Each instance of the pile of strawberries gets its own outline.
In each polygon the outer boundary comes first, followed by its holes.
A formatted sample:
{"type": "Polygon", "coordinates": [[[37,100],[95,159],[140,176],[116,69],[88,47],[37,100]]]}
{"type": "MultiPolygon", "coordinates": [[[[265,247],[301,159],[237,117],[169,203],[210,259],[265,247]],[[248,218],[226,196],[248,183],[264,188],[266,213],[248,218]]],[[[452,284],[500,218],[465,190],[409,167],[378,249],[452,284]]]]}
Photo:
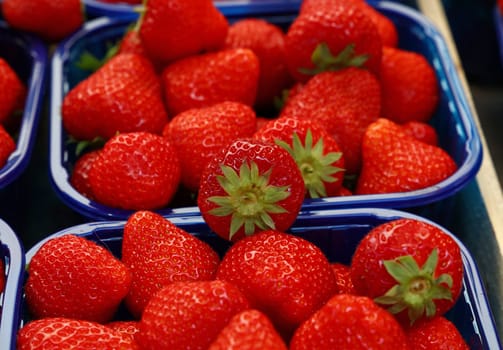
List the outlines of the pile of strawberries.
{"type": "Polygon", "coordinates": [[[65,344],[73,344],[80,349],[319,349],[469,349],[453,323],[443,316],[458,300],[462,289],[463,266],[459,247],[452,237],[437,227],[415,219],[396,219],[377,226],[365,235],[358,244],[349,265],[329,261],[322,249],[304,238],[277,230],[265,230],[237,241],[219,255],[212,245],[175,225],[167,219],[151,211],[137,211],[125,222],[120,258],[113,255],[101,245],[73,234],[67,234],[50,239],[39,248],[30,261],[25,288],[25,300],[32,319],[19,330],[17,339],[18,349],[64,348],[65,344]]]}

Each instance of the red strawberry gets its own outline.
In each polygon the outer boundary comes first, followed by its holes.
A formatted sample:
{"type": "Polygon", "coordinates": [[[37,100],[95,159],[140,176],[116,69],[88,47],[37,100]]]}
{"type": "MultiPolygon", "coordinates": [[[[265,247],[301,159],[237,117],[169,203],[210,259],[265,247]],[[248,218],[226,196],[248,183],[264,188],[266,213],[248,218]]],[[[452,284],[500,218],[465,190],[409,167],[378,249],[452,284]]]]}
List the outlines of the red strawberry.
{"type": "Polygon", "coordinates": [[[13,138],[12,137],[5,129],[1,124],[0,127],[0,167],[2,167],[6,165],[7,161],[10,156],[14,151],[16,148],[16,144],[13,138]]]}
{"type": "Polygon", "coordinates": [[[468,345],[463,338],[459,331],[453,323],[440,315],[431,319],[419,322],[411,328],[406,330],[406,333],[411,350],[466,350],[470,349],[468,345]]]}
{"type": "Polygon", "coordinates": [[[181,164],[182,175],[181,180],[184,186],[195,193],[198,189],[201,175],[209,160],[213,159],[221,150],[237,138],[251,137],[256,130],[256,116],[254,111],[247,105],[237,102],[223,102],[204,108],[196,108],[184,111],[176,116],[165,126],[163,134],[177,150],[181,164]]]}
{"type": "Polygon", "coordinates": [[[185,58],[171,64],[163,71],[162,76],[168,112],[173,116],[186,110],[193,108],[207,107],[217,103],[228,101],[240,102],[250,106],[254,105],[259,75],[259,61],[256,55],[249,49],[228,49],[220,51],[185,58]]]}
{"type": "Polygon", "coordinates": [[[73,169],[70,176],[70,184],[81,194],[87,198],[94,199],[94,197],[89,179],[89,173],[93,163],[99,154],[99,150],[94,150],[84,154],[78,158],[74,165],[73,169]]]}
{"type": "Polygon", "coordinates": [[[217,338],[213,341],[208,350],[241,350],[245,349],[250,350],[287,350],[287,347],[282,339],[275,329],[273,325],[266,315],[257,310],[249,309],[236,314],[222,330],[219,334],[217,338]]]}
{"type": "Polygon", "coordinates": [[[2,92],[0,95],[0,123],[5,123],[15,110],[19,106],[24,104],[24,98],[26,94],[26,88],[24,84],[7,61],[0,57],[0,91],[2,92]]]}
{"type": "Polygon", "coordinates": [[[215,277],[219,260],[219,256],[210,246],[183,230],[177,227],[168,220],[157,214],[147,211],[138,211],[129,217],[125,225],[122,249],[122,262],[129,267],[132,273],[132,285],[125,301],[128,308],[134,316],[139,317],[151,297],[164,286],[173,282],[182,281],[210,280],[215,277]]]}
{"type": "Polygon", "coordinates": [[[383,50],[380,80],[382,88],[382,115],[398,123],[403,123],[412,120],[426,122],[431,118],[439,102],[439,88],[437,78],[434,69],[423,55],[398,48],[385,47],[383,50]]]}
{"type": "Polygon", "coordinates": [[[260,74],[255,107],[261,110],[267,110],[271,108],[276,97],[280,97],[284,89],[287,89],[293,82],[286,65],[285,48],[284,49],[285,34],[281,28],[262,19],[254,18],[245,18],[237,21],[230,26],[226,41],[225,48],[249,48],[256,54],[260,62],[260,74]]]}
{"type": "Polygon", "coordinates": [[[217,279],[224,280],[234,284],[244,293],[250,302],[251,306],[265,313],[282,335],[288,338],[296,327],[308,318],[336,292],[336,281],[331,266],[323,252],[316,246],[310,242],[295,236],[277,231],[268,230],[243,239],[235,243],[225,254],[218,269],[217,279]]]}
{"type": "Polygon", "coordinates": [[[432,126],[428,124],[423,122],[414,121],[410,121],[401,125],[403,131],[407,134],[421,141],[434,146],[438,145],[438,136],[436,130],[432,126]]]}
{"type": "Polygon", "coordinates": [[[462,259],[459,246],[454,239],[437,227],[422,221],[411,219],[398,219],[379,225],[369,232],[359,243],[353,256],[351,264],[351,274],[354,285],[358,293],[373,298],[378,303],[394,314],[405,327],[420,319],[442,315],[454,305],[460,294],[462,285],[463,273],[462,259]]]}
{"type": "Polygon", "coordinates": [[[89,182],[93,193],[97,201],[108,206],[133,210],[147,210],[160,208],[168,204],[177,190],[180,180],[180,165],[176,151],[164,137],[145,132],[131,132],[117,135],[110,139],[105,145],[92,165],[89,175],[89,182]]]}
{"type": "Polygon", "coordinates": [[[120,132],[145,131],[160,134],[168,118],[162,98],[161,84],[150,61],[146,58],[137,54],[121,54],[111,58],[97,71],[70,90],[63,100],[62,111],[63,124],[67,132],[76,139],[83,140],[91,140],[97,137],[109,138],[120,132]]]}
{"type": "Polygon", "coordinates": [[[302,6],[298,17],[293,21],[286,34],[285,45],[287,63],[290,73],[297,81],[306,82],[312,74],[305,71],[319,68],[323,70],[340,68],[355,65],[360,65],[364,61],[363,65],[375,74],[379,74],[382,51],[382,46],[379,34],[374,23],[356,5],[340,0],[330,1],[313,1],[302,6]],[[320,44],[324,44],[332,56],[325,62],[323,54],[321,62],[312,61],[315,54],[315,50],[320,44]],[[359,57],[356,61],[353,57],[359,57]]]}
{"type": "Polygon", "coordinates": [[[5,263],[3,258],[1,258],[0,261],[0,294],[4,292],[6,281],[6,276],[5,263]]]}
{"type": "Polygon", "coordinates": [[[98,323],[75,319],[56,317],[58,318],[46,318],[30,322],[18,331],[17,338],[17,350],[52,349],[107,350],[134,350],[138,349],[137,345],[129,338],[124,336],[120,333],[104,325],[98,323]]]}
{"type": "Polygon", "coordinates": [[[142,0],[100,0],[101,2],[110,3],[122,3],[134,5],[137,4],[141,4],[142,2],[142,0]]]}
{"type": "Polygon", "coordinates": [[[46,40],[54,42],[62,39],[68,36],[82,26],[84,19],[83,8],[79,0],[5,0],[1,3],[4,18],[10,26],[22,30],[34,33],[46,40]]]}
{"type": "Polygon", "coordinates": [[[268,228],[284,231],[290,227],[298,216],[305,194],[305,188],[302,176],[293,158],[282,148],[274,144],[252,139],[237,139],[209,163],[202,176],[197,202],[202,215],[207,224],[215,233],[224,238],[235,241],[243,237],[268,228]]]}
{"type": "Polygon", "coordinates": [[[290,350],[315,350],[338,349],[365,350],[371,349],[378,350],[387,350],[392,349],[399,350],[408,350],[407,339],[403,329],[393,316],[373,302],[370,298],[346,294],[340,294],[334,296],[319,310],[296,330],[290,344],[290,350]]]}
{"type": "Polygon", "coordinates": [[[382,118],[368,126],[362,141],[362,168],[356,189],[356,194],[366,194],[389,193],[411,191],[429,187],[436,184],[452,175],[457,169],[455,162],[443,149],[419,141],[405,133],[400,126],[387,119],[382,118]]]}
{"type": "Polygon", "coordinates": [[[172,0],[168,1],[162,0],[149,0],[146,4],[145,12],[141,20],[140,36],[144,46],[150,57],[158,61],[169,62],[203,52],[220,49],[224,44],[228,29],[228,22],[221,12],[216,8],[212,0],[172,0]]]}
{"type": "Polygon", "coordinates": [[[373,74],[366,70],[355,68],[348,68],[335,72],[324,72],[316,75],[291,97],[289,97],[279,116],[292,116],[304,119],[313,119],[317,121],[327,129],[328,133],[332,135],[342,150],[345,161],[346,174],[357,174],[360,168],[360,146],[363,135],[367,126],[379,118],[381,106],[381,91],[379,82],[373,74]]]}
{"type": "Polygon", "coordinates": [[[25,287],[26,302],[30,311],[35,318],[52,317],[65,317],[100,322],[109,321],[113,316],[118,306],[126,295],[131,283],[131,274],[128,268],[107,250],[93,242],[78,236],[67,234],[49,240],[36,252],[29,264],[28,276],[25,287]]]}
{"type": "Polygon", "coordinates": [[[140,330],[136,338],[142,349],[150,349],[154,350],[161,349],[206,349],[228,323],[234,315],[249,308],[248,302],[242,293],[232,284],[222,281],[201,281],[197,282],[176,282],[165,287],[152,297],[144,311],[139,326],[140,330]]]}
{"type": "Polygon", "coordinates": [[[332,269],[335,275],[337,287],[337,294],[357,294],[353,283],[351,277],[351,273],[350,266],[340,263],[331,263],[332,269]]]}
{"type": "Polygon", "coordinates": [[[315,198],[337,195],[342,185],[344,170],[344,158],[340,148],[334,138],[328,134],[326,130],[315,120],[307,119],[298,119],[291,117],[283,117],[271,121],[266,124],[259,130],[255,133],[254,138],[265,141],[274,142],[287,150],[295,160],[303,177],[308,197],[315,198]]]}
{"type": "Polygon", "coordinates": [[[136,335],[139,331],[139,322],[137,321],[122,321],[118,320],[120,321],[113,321],[106,324],[107,327],[111,328],[116,331],[123,335],[125,337],[130,338],[133,343],[136,344],[136,340],[135,339],[136,335]]]}

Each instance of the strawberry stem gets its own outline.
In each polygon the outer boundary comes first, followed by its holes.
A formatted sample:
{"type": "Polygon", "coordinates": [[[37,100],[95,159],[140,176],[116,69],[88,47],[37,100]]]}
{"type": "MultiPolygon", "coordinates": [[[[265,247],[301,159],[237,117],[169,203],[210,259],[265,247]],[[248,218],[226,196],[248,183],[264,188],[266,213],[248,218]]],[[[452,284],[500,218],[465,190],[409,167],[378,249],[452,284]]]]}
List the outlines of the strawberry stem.
{"type": "Polygon", "coordinates": [[[316,68],[300,68],[299,71],[304,74],[313,75],[327,71],[335,71],[350,67],[362,67],[365,62],[367,61],[368,57],[367,55],[355,55],[354,44],[349,44],[336,56],[333,55],[329,47],[326,43],[322,42],[316,46],[311,56],[311,60],[315,67],[316,68]]]}

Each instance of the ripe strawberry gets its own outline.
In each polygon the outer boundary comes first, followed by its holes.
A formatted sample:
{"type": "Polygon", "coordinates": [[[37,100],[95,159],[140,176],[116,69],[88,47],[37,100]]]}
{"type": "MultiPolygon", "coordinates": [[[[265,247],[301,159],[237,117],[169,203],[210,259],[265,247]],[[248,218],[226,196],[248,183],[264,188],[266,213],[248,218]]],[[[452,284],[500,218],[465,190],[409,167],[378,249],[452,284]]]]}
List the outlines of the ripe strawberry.
{"type": "Polygon", "coordinates": [[[204,108],[196,108],[184,111],[173,118],[164,128],[163,134],[177,150],[180,161],[182,175],[181,180],[184,186],[194,192],[198,192],[201,175],[207,164],[213,158],[225,147],[236,139],[244,137],[251,137],[256,130],[256,116],[254,111],[248,106],[242,103],[229,101],[220,103],[204,108]]]}
{"type": "Polygon", "coordinates": [[[230,26],[225,45],[226,48],[249,48],[256,54],[260,62],[260,73],[256,100],[254,107],[260,110],[270,110],[273,104],[275,98],[281,96],[283,90],[288,88],[293,82],[286,65],[285,49],[284,44],[285,38],[285,34],[282,29],[278,26],[258,18],[245,18],[235,22],[230,26]]]}
{"type": "Polygon", "coordinates": [[[462,285],[463,273],[462,259],[459,246],[454,239],[437,227],[421,221],[412,219],[398,219],[380,225],[371,230],[359,243],[353,256],[351,264],[351,274],[354,285],[358,293],[372,298],[395,315],[403,325],[407,326],[421,319],[442,315],[454,305],[460,294],[462,285]]]}
{"type": "Polygon", "coordinates": [[[142,315],[139,326],[140,330],[136,338],[142,349],[206,349],[228,323],[234,315],[249,308],[248,302],[242,293],[234,286],[226,281],[212,281],[186,282],[177,282],[166,286],[152,297],[142,315]]]}
{"type": "Polygon", "coordinates": [[[0,123],[5,123],[15,110],[18,107],[23,105],[26,94],[26,88],[24,84],[20,79],[17,74],[7,61],[0,57],[0,91],[2,92],[0,95],[0,123]]]}
{"type": "Polygon", "coordinates": [[[150,61],[146,58],[137,54],[121,54],[111,58],[105,65],[70,90],[63,100],[62,111],[63,124],[67,132],[77,140],[92,140],[98,136],[107,139],[121,132],[144,131],[160,134],[168,118],[162,98],[161,84],[150,61]]]}
{"type": "Polygon", "coordinates": [[[431,145],[438,146],[438,136],[436,130],[432,126],[428,124],[423,122],[414,121],[410,121],[401,125],[403,131],[407,134],[421,141],[431,145]]]}
{"type": "Polygon", "coordinates": [[[0,126],[0,167],[2,167],[6,165],[7,161],[11,154],[15,151],[16,147],[16,143],[12,137],[5,129],[1,124],[0,126]]]}
{"type": "Polygon", "coordinates": [[[254,134],[254,138],[265,141],[278,144],[289,152],[294,159],[303,177],[308,197],[315,198],[337,195],[342,185],[344,170],[344,158],[340,148],[335,140],[317,121],[309,119],[298,119],[291,117],[283,117],[271,121],[266,124],[254,134]]]}
{"type": "Polygon", "coordinates": [[[296,330],[290,344],[290,350],[313,350],[338,349],[365,350],[369,349],[380,350],[399,349],[408,350],[407,340],[403,329],[393,316],[373,302],[370,298],[346,294],[339,294],[334,296],[319,310],[296,330]]]}
{"type": "Polygon", "coordinates": [[[82,320],[78,320],[67,318],[56,317],[54,318],[46,318],[33,321],[27,324],[18,331],[17,338],[17,350],[23,350],[46,349],[68,349],[91,350],[97,349],[104,350],[134,350],[138,349],[137,345],[129,338],[124,336],[120,333],[104,325],[98,323],[82,320]]]}
{"type": "Polygon", "coordinates": [[[298,216],[305,194],[305,188],[302,176],[293,158],[282,148],[274,144],[252,139],[238,139],[231,144],[209,163],[202,176],[197,202],[202,215],[209,227],[218,235],[226,239],[234,241],[267,228],[283,231],[289,228],[298,216]]]}
{"type": "Polygon", "coordinates": [[[217,271],[217,279],[227,281],[237,286],[244,294],[250,302],[251,306],[265,313],[284,337],[288,339],[296,327],[308,318],[332,296],[336,293],[336,281],[331,266],[323,252],[311,242],[289,234],[271,230],[267,230],[242,239],[234,244],[225,254],[217,271]]]}
{"type": "Polygon", "coordinates": [[[353,283],[351,277],[351,273],[350,266],[340,263],[330,263],[336,279],[337,291],[338,294],[357,294],[353,283]]]}
{"type": "Polygon", "coordinates": [[[439,90],[437,78],[434,69],[423,55],[410,51],[398,48],[385,47],[383,50],[380,80],[382,88],[382,116],[390,119],[398,123],[404,123],[411,120],[426,122],[431,118],[439,102],[439,90]]]}
{"type": "Polygon", "coordinates": [[[229,323],[222,329],[217,338],[213,341],[208,350],[241,350],[245,349],[250,350],[287,350],[287,347],[282,339],[267,316],[258,310],[252,309],[248,309],[233,316],[229,323]]]}
{"type": "Polygon", "coordinates": [[[44,39],[53,42],[58,41],[68,36],[73,32],[80,28],[84,21],[84,17],[83,8],[79,0],[4,0],[1,4],[4,17],[8,24],[14,28],[34,33],[44,39]]]}
{"type": "Polygon", "coordinates": [[[346,172],[348,174],[357,174],[360,168],[361,156],[360,146],[363,135],[367,126],[379,118],[381,109],[381,91],[379,82],[373,74],[366,70],[355,68],[348,68],[335,72],[324,72],[316,75],[291,97],[289,97],[279,116],[292,116],[304,119],[314,119],[327,128],[328,134],[332,135],[342,150],[344,156],[346,172]]]}
{"type": "Polygon", "coordinates": [[[6,276],[5,263],[3,258],[1,258],[0,261],[0,294],[4,292],[6,281],[6,276]]]}
{"type": "Polygon", "coordinates": [[[126,295],[131,283],[131,274],[128,268],[107,250],[93,242],[78,236],[68,234],[48,240],[35,254],[29,265],[28,276],[25,286],[25,292],[27,305],[34,318],[53,317],[65,317],[100,322],[107,322],[112,318],[118,306],[126,295]]]}
{"type": "Polygon", "coordinates": [[[141,4],[142,2],[142,0],[99,0],[99,1],[107,3],[113,3],[111,4],[118,3],[122,3],[134,5],[137,4],[141,4]]]}
{"type": "Polygon", "coordinates": [[[123,336],[128,338],[131,339],[132,343],[137,344],[135,339],[136,335],[139,331],[139,322],[137,321],[123,321],[119,320],[117,321],[113,321],[106,324],[105,325],[110,328],[118,332],[123,335],[123,336]]]}
{"type": "Polygon", "coordinates": [[[437,316],[437,317],[419,322],[409,329],[406,330],[406,334],[408,339],[409,345],[412,350],[466,350],[470,349],[468,345],[463,338],[459,331],[453,323],[447,319],[441,316],[437,316]]]}
{"type": "Polygon", "coordinates": [[[452,175],[457,169],[455,162],[443,149],[422,142],[404,133],[400,126],[387,119],[382,118],[368,126],[362,141],[362,169],[358,181],[355,194],[366,194],[389,193],[411,191],[429,187],[436,184],[452,175]]]}
{"type": "Polygon", "coordinates": [[[219,260],[219,256],[210,246],[183,230],[177,227],[168,220],[157,214],[147,211],[138,211],[129,217],[124,227],[124,235],[122,249],[122,262],[131,269],[132,277],[132,284],[125,301],[128,308],[134,316],[139,317],[151,297],[164,286],[173,282],[182,281],[210,280],[215,277],[219,260]]]}
{"type": "Polygon", "coordinates": [[[92,192],[98,202],[113,207],[134,210],[146,209],[147,210],[160,208],[168,204],[178,188],[180,180],[180,165],[176,151],[164,137],[146,132],[132,132],[117,135],[109,139],[93,163],[89,173],[89,181],[92,192]]]}
{"type": "Polygon", "coordinates": [[[89,179],[89,173],[93,163],[99,154],[99,150],[94,150],[83,154],[83,155],[78,158],[74,165],[73,169],[70,176],[70,184],[81,194],[87,198],[93,200],[94,197],[89,179]]]}
{"type": "Polygon", "coordinates": [[[167,63],[203,52],[217,50],[223,47],[228,30],[229,25],[225,17],[215,6],[212,0],[193,0],[189,1],[181,0],[149,0],[146,4],[140,27],[140,36],[146,50],[153,59],[167,63]]]}
{"type": "Polygon", "coordinates": [[[259,77],[259,61],[256,55],[249,49],[227,49],[221,51],[188,57],[168,65],[162,73],[162,79],[164,87],[168,113],[173,116],[186,110],[193,108],[207,107],[217,103],[228,101],[240,102],[250,106],[254,105],[259,77]]]}
{"type": "Polygon", "coordinates": [[[348,2],[340,0],[332,0],[330,1],[312,1],[302,6],[299,15],[292,23],[287,32],[285,40],[285,47],[288,67],[291,75],[298,81],[305,82],[310,78],[312,71],[306,74],[306,70],[312,70],[318,68],[328,69],[332,70],[355,65],[360,65],[364,61],[363,66],[369,69],[372,73],[379,74],[382,51],[381,39],[374,23],[356,6],[348,2]],[[322,60],[318,62],[312,59],[316,49],[320,44],[324,44],[328,51],[335,57],[328,57],[327,62],[322,54],[322,60]]]}

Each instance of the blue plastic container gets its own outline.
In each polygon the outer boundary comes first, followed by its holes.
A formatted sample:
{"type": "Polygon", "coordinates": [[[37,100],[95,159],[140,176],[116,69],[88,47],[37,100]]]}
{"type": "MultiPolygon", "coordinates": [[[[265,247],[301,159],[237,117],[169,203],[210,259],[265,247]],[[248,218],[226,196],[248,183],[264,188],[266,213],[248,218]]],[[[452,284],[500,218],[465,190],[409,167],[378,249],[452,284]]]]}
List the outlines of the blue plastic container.
{"type": "MultiPolygon", "coordinates": [[[[445,199],[452,196],[474,178],[480,166],[482,158],[482,150],[481,143],[467,99],[443,38],[433,25],[422,15],[410,7],[390,2],[375,3],[376,8],[390,18],[396,25],[400,38],[399,47],[422,53],[434,67],[439,78],[441,93],[439,106],[431,121],[439,136],[440,145],[453,157],[459,168],[451,177],[435,185],[421,190],[401,193],[374,195],[359,195],[309,200],[305,200],[304,209],[370,207],[401,208],[406,209],[444,224],[448,222],[450,207],[445,199]]],[[[54,54],[52,64],[51,107],[50,116],[50,170],[52,182],[57,193],[67,205],[83,215],[95,219],[126,219],[132,211],[110,208],[89,200],[77,192],[69,183],[69,176],[74,158],[74,150],[66,144],[67,136],[63,130],[60,107],[64,96],[69,90],[90,73],[77,68],[74,63],[82,53],[87,50],[99,57],[103,57],[109,45],[120,39],[130,22],[130,18],[113,19],[102,18],[86,23],[83,29],[59,45],[54,54]]],[[[296,16],[288,7],[288,11],[281,13],[273,11],[259,16],[286,29],[296,16]]],[[[173,200],[169,207],[157,211],[163,215],[183,214],[195,207],[195,202],[184,203],[173,200]]],[[[265,2],[256,1],[252,7],[254,12],[265,12],[265,2]]],[[[239,18],[230,16],[231,21],[239,18]]],[[[231,0],[227,6],[231,7],[231,0]]]]}
{"type": "MultiPolygon", "coordinates": [[[[349,264],[353,253],[358,243],[371,229],[380,224],[399,218],[410,218],[424,221],[437,226],[433,222],[409,213],[387,209],[373,209],[360,208],[344,210],[327,210],[303,212],[289,231],[312,242],[322,249],[330,261],[349,264]]],[[[461,248],[464,267],[463,289],[460,298],[453,308],[446,314],[447,318],[453,321],[471,349],[481,349],[494,350],[501,349],[491,310],[488,304],[484,287],[481,281],[477,267],[469,252],[463,244],[449,232],[443,229],[457,241],[461,248]]],[[[102,221],[71,227],[60,231],[46,238],[31,248],[26,255],[27,264],[42,244],[51,238],[69,233],[79,235],[103,245],[119,258],[120,256],[123,233],[124,221],[102,221]]],[[[173,217],[169,218],[173,223],[207,242],[222,256],[229,247],[229,242],[220,238],[210,231],[201,216],[195,215],[173,217]]],[[[24,322],[29,321],[29,316],[24,312],[24,322]]]]}
{"type": "Polygon", "coordinates": [[[39,39],[31,35],[10,28],[5,22],[0,20],[0,57],[4,58],[15,71],[19,77],[24,83],[28,90],[23,113],[18,133],[13,136],[16,142],[16,149],[9,157],[4,167],[0,168],[0,189],[4,188],[18,178],[26,168],[30,160],[34,144],[44,98],[48,63],[47,50],[43,42],[39,39]]]}
{"type": "Polygon", "coordinates": [[[2,349],[11,350],[16,350],[15,338],[17,330],[20,326],[21,318],[22,292],[22,286],[24,281],[25,267],[25,253],[22,246],[15,233],[5,221],[0,220],[0,259],[3,259],[5,267],[5,274],[6,280],[4,292],[0,294],[0,336],[2,349]]]}

